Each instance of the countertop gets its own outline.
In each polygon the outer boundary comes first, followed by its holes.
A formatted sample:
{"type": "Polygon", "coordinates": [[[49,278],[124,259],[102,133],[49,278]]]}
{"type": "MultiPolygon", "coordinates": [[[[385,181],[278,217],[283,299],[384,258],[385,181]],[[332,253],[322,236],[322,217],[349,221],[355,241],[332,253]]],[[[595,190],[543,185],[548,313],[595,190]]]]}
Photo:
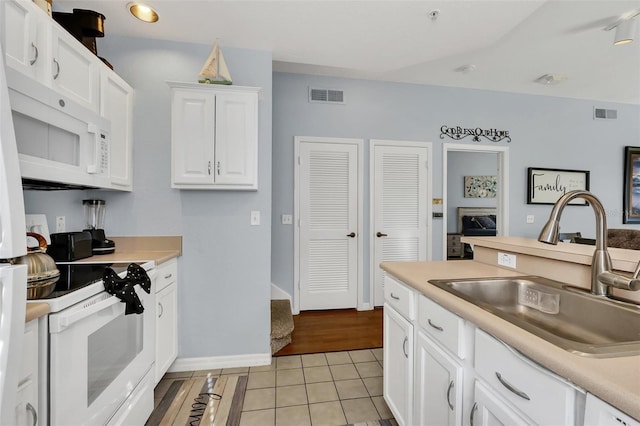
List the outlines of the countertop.
{"type": "MultiPolygon", "coordinates": [[[[150,261],[154,261],[156,265],[163,263],[171,259],[182,255],[182,237],[178,236],[154,236],[150,237],[112,237],[116,244],[116,248],[114,253],[110,254],[94,256],[76,261],[73,263],[142,263],[150,261]]],[[[49,304],[44,303],[27,303],[26,312],[26,323],[49,313],[49,304]]]]}
{"type": "Polygon", "coordinates": [[[540,364],[635,418],[640,420],[640,356],[605,358],[584,357],[570,353],[472,304],[428,283],[430,279],[512,276],[525,275],[518,272],[480,263],[472,260],[454,261],[412,262],[382,262],[381,268],[408,285],[460,316],[505,342],[540,364]]]}

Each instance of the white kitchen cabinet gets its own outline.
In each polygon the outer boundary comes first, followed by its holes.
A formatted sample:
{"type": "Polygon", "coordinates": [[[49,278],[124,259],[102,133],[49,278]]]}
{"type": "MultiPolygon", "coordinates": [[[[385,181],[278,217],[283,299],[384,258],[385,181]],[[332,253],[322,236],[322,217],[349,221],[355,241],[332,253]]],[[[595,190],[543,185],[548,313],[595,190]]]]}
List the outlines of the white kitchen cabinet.
{"type": "Polygon", "coordinates": [[[49,16],[32,2],[23,0],[5,0],[0,3],[0,13],[2,25],[1,35],[3,51],[5,55],[5,65],[33,79],[42,80],[50,76],[50,34],[51,28],[49,16]]]}
{"type": "Polygon", "coordinates": [[[158,383],[176,358],[177,354],[177,280],[178,276],[177,263],[177,259],[174,258],[162,264],[157,267],[156,290],[156,308],[155,371],[155,383],[158,383]]]}
{"type": "Polygon", "coordinates": [[[22,426],[38,424],[38,410],[39,406],[38,389],[38,320],[32,320],[25,325],[21,365],[21,371],[17,394],[16,408],[15,412],[17,425],[22,426]]]}
{"type": "Polygon", "coordinates": [[[575,424],[575,408],[578,391],[575,387],[563,379],[518,353],[482,330],[476,329],[475,338],[475,370],[482,381],[492,387],[501,398],[518,411],[538,424],[575,424]]]}
{"type": "Polygon", "coordinates": [[[172,92],[172,187],[182,189],[257,190],[258,128],[258,102],[259,88],[169,82],[172,92]]]}
{"type": "Polygon", "coordinates": [[[463,366],[423,332],[418,332],[416,346],[415,405],[415,414],[414,423],[424,426],[433,425],[433,426],[462,425],[463,377],[463,366]]]}
{"type": "Polygon", "coordinates": [[[384,362],[383,392],[384,398],[399,425],[412,425],[413,391],[413,327],[411,323],[387,303],[385,303],[383,321],[383,356],[384,362]]]}
{"type": "Polygon", "coordinates": [[[111,122],[110,140],[110,159],[109,163],[111,184],[123,190],[132,190],[133,157],[133,88],[116,74],[105,67],[101,70],[100,99],[100,114],[111,122]]]}
{"type": "Polygon", "coordinates": [[[71,98],[86,108],[97,112],[99,108],[99,70],[100,62],[98,58],[80,44],[76,39],[63,28],[58,25],[52,25],[51,52],[52,57],[51,74],[53,88],[59,92],[71,98]]]}
{"type": "Polygon", "coordinates": [[[586,397],[584,423],[585,426],[640,426],[640,422],[605,402],[593,395],[588,393],[586,397]]]}
{"type": "Polygon", "coordinates": [[[481,382],[476,382],[475,389],[475,402],[471,410],[469,421],[470,426],[503,426],[530,425],[532,421],[526,420],[507,405],[504,401],[481,382]]]}

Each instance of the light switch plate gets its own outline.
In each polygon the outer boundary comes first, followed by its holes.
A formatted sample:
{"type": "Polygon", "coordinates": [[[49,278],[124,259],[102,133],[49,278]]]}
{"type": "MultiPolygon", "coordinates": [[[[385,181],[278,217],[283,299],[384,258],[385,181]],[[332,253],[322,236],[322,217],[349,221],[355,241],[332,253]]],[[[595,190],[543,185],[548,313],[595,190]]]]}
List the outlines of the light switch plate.
{"type": "Polygon", "coordinates": [[[526,218],[526,222],[527,224],[531,224],[534,223],[535,218],[534,215],[527,215],[526,218]]]}
{"type": "Polygon", "coordinates": [[[290,214],[282,214],[281,219],[281,223],[286,225],[288,224],[292,224],[292,215],[290,214]]]}
{"type": "Polygon", "coordinates": [[[250,223],[253,227],[254,226],[260,225],[260,211],[251,211],[251,216],[250,223]]]}

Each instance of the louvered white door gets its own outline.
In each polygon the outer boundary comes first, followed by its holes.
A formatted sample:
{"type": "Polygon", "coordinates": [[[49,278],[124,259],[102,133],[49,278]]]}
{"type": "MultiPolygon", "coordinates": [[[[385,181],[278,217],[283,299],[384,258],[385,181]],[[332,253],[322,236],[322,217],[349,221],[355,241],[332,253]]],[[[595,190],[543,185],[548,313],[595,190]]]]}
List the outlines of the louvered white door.
{"type": "Polygon", "coordinates": [[[300,310],[355,308],[357,304],[358,260],[358,146],[354,144],[302,142],[300,146],[299,183],[299,217],[300,221],[299,240],[299,288],[300,310]]]}
{"type": "Polygon", "coordinates": [[[427,203],[430,196],[428,192],[428,147],[386,145],[373,144],[373,169],[371,173],[373,177],[371,192],[373,211],[373,221],[372,250],[374,254],[374,306],[381,306],[384,302],[384,271],[378,267],[382,261],[418,261],[427,260],[428,236],[427,230],[428,218],[427,203]]]}

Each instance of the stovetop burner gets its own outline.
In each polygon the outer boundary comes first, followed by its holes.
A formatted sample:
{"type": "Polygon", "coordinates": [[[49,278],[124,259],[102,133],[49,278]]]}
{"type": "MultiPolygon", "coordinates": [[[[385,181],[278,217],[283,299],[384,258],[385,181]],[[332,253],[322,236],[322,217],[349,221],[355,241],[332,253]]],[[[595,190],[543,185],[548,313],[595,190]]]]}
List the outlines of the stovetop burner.
{"type": "Polygon", "coordinates": [[[53,292],[48,296],[42,299],[52,299],[60,297],[99,281],[103,279],[103,275],[106,268],[111,267],[117,274],[126,270],[128,265],[120,264],[76,264],[56,264],[60,272],[60,277],[53,292]]]}

